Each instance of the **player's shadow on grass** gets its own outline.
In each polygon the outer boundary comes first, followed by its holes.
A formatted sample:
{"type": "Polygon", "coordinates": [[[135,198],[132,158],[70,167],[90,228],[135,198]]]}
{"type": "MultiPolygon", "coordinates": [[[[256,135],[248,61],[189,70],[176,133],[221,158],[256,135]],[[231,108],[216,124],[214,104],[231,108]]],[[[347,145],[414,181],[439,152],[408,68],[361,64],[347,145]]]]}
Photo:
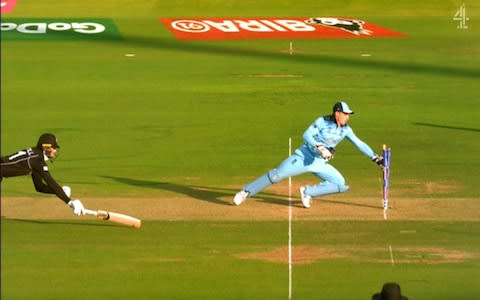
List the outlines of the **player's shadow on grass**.
{"type": "Polygon", "coordinates": [[[370,208],[376,209],[383,210],[383,207],[379,205],[373,205],[358,203],[343,201],[335,200],[321,199],[322,198],[318,199],[319,204],[326,203],[338,205],[353,206],[357,207],[370,208]]]}
{"type": "Polygon", "coordinates": [[[255,57],[263,59],[305,63],[313,64],[330,65],[338,67],[357,68],[385,71],[392,71],[401,72],[409,74],[429,74],[436,75],[472,78],[477,78],[480,74],[480,69],[476,68],[470,68],[454,67],[442,65],[431,65],[419,63],[405,62],[397,62],[375,59],[366,59],[320,54],[305,54],[287,55],[284,53],[265,50],[250,47],[228,46],[219,44],[179,41],[169,38],[164,38],[144,36],[133,36],[131,35],[122,40],[105,40],[106,43],[119,43],[138,48],[142,48],[182,52],[189,53],[200,53],[227,56],[234,56],[255,57]]]}
{"type": "MultiPolygon", "coordinates": [[[[197,199],[221,205],[233,205],[231,200],[239,189],[230,189],[191,185],[184,185],[168,182],[161,182],[112,176],[101,176],[101,177],[113,180],[120,183],[143,188],[156,189],[163,190],[185,195],[195,199],[197,199]],[[222,199],[223,198],[228,198],[228,200],[222,199]]],[[[263,202],[280,205],[288,205],[288,200],[276,195],[262,193],[262,195],[254,197],[263,202]]]]}
{"type": "Polygon", "coordinates": [[[28,219],[8,218],[4,218],[7,220],[11,220],[17,222],[29,223],[33,224],[54,225],[60,225],[65,226],[63,225],[81,226],[112,227],[121,227],[119,226],[113,225],[111,224],[103,223],[96,221],[69,221],[47,220],[32,220],[28,219]]]}
{"type": "Polygon", "coordinates": [[[480,132],[480,129],[476,128],[466,127],[453,126],[436,124],[419,122],[416,122],[412,124],[414,124],[418,126],[423,126],[437,128],[446,129],[459,130],[463,131],[480,132]]]}

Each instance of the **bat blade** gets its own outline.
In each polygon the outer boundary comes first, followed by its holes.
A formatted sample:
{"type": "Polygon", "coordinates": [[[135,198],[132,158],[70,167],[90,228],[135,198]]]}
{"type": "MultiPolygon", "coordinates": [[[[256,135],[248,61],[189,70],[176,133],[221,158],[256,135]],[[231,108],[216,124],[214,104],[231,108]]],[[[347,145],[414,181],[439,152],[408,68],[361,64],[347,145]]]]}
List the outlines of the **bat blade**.
{"type": "Polygon", "coordinates": [[[102,210],[93,210],[85,209],[84,211],[85,215],[95,216],[96,217],[103,220],[107,220],[112,222],[126,226],[137,228],[137,229],[141,227],[141,220],[137,218],[124,214],[113,212],[102,210]]]}
{"type": "Polygon", "coordinates": [[[141,220],[131,216],[119,213],[113,212],[107,212],[108,216],[108,217],[104,219],[106,220],[127,226],[133,227],[137,229],[141,227],[141,220]]]}

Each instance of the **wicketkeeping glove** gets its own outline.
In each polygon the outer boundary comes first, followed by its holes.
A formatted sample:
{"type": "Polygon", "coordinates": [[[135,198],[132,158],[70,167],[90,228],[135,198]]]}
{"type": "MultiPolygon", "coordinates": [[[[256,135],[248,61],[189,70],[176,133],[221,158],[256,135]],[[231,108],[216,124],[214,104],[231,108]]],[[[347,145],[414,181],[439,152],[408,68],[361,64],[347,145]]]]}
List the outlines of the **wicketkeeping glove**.
{"type": "Polygon", "coordinates": [[[378,165],[382,167],[385,167],[384,160],[384,158],[382,156],[376,155],[372,158],[372,161],[376,163],[378,165]]]}
{"type": "Polygon", "coordinates": [[[317,144],[316,147],[317,152],[326,160],[330,160],[334,157],[335,151],[335,149],[333,148],[328,148],[320,144],[317,144]]]}
{"type": "Polygon", "coordinates": [[[80,200],[76,199],[77,200],[72,200],[68,202],[68,204],[73,210],[73,214],[77,216],[80,216],[84,214],[84,209],[85,209],[83,205],[80,200]]]}

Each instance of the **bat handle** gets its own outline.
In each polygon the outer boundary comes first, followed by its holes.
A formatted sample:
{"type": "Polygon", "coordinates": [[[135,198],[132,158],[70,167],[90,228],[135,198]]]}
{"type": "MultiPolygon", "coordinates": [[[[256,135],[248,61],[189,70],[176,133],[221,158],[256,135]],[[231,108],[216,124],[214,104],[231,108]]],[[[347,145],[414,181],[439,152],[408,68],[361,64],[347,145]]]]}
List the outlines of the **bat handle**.
{"type": "Polygon", "coordinates": [[[84,214],[86,215],[93,216],[97,217],[98,216],[98,212],[94,210],[86,209],[84,209],[84,214]]]}

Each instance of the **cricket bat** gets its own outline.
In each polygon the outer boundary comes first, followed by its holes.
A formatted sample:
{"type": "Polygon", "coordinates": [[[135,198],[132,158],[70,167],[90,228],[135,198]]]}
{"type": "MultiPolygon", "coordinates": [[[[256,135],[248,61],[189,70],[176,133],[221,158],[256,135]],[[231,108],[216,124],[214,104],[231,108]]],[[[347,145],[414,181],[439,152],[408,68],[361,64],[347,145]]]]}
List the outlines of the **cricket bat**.
{"type": "Polygon", "coordinates": [[[107,220],[113,222],[123,225],[131,227],[138,228],[137,229],[141,227],[141,220],[131,216],[119,213],[101,210],[96,210],[84,209],[84,214],[87,215],[94,216],[98,218],[103,220],[107,220]]]}

